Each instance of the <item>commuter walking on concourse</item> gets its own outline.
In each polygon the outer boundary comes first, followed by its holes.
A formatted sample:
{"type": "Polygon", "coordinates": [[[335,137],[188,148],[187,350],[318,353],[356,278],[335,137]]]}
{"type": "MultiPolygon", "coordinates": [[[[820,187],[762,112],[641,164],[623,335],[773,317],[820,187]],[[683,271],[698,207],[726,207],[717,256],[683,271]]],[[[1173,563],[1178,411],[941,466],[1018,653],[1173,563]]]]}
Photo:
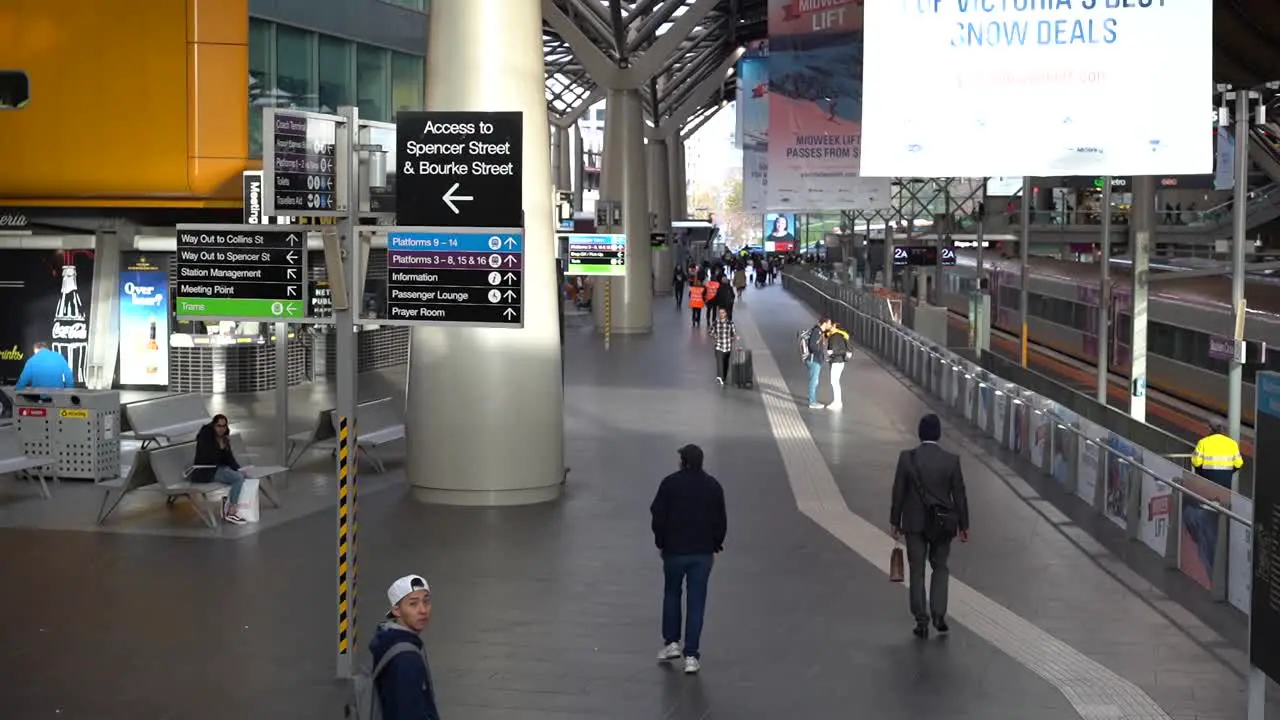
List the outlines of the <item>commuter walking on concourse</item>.
{"type": "Polygon", "coordinates": [[[427,581],[419,575],[407,575],[396,580],[386,591],[390,608],[370,644],[374,665],[373,678],[383,720],[440,720],[431,673],[423,641],[420,636],[429,623],[432,609],[431,591],[427,581]]]}
{"type": "Polygon", "coordinates": [[[952,539],[958,535],[962,543],[969,540],[969,509],[959,457],[938,446],[941,435],[941,422],[935,414],[927,414],[920,420],[918,428],[919,447],[900,452],[892,492],[890,523],[894,537],[899,538],[905,535],[909,578],[909,606],[915,621],[913,632],[918,638],[928,638],[930,620],[939,633],[948,633],[946,619],[949,578],[948,562],[952,539]],[[927,599],[924,581],[926,560],[933,569],[927,599]]]}
{"type": "Polygon", "coordinates": [[[672,284],[673,293],[677,310],[678,312],[682,307],[686,277],[684,269],[677,263],[674,267],[673,273],[672,284]]]}
{"type": "Polygon", "coordinates": [[[694,328],[700,326],[704,304],[704,296],[705,288],[698,278],[694,277],[691,281],[689,288],[689,306],[691,314],[691,324],[694,328]]]}
{"type": "Polygon", "coordinates": [[[693,674],[700,670],[700,641],[707,599],[709,578],[716,554],[722,552],[727,530],[727,517],[723,489],[718,481],[703,470],[704,452],[696,445],[688,444],[678,450],[679,470],[663,479],[651,505],[652,529],[656,545],[663,562],[664,586],[661,627],[664,646],[658,654],[658,660],[664,663],[684,657],[684,673],[693,674]],[[681,646],[682,614],[682,595],[686,595],[686,615],[683,619],[683,650],[681,646]]]}
{"type": "Polygon", "coordinates": [[[831,410],[840,410],[842,406],[842,390],[841,381],[846,362],[852,357],[850,335],[833,320],[826,333],[827,340],[826,355],[830,368],[830,381],[833,399],[827,408],[831,410]]]}
{"type": "Polygon", "coordinates": [[[714,326],[714,349],[716,362],[717,380],[721,386],[725,385],[729,375],[731,360],[734,348],[739,339],[736,327],[725,309],[721,307],[717,311],[718,319],[714,326]]]}

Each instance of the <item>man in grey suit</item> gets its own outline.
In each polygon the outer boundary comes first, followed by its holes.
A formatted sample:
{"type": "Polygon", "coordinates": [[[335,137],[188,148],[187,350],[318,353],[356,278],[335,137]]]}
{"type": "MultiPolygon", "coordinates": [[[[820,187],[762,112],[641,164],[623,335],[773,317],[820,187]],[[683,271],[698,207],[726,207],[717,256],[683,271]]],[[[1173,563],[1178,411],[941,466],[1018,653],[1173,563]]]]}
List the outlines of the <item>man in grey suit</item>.
{"type": "Polygon", "coordinates": [[[921,638],[928,638],[930,619],[939,633],[948,633],[946,618],[949,572],[947,564],[952,540],[957,534],[963,543],[969,540],[969,511],[959,457],[942,449],[938,444],[941,434],[941,422],[935,414],[927,414],[919,422],[918,435],[921,442],[918,447],[900,452],[892,494],[890,523],[895,538],[905,535],[909,573],[910,609],[917,623],[912,633],[921,638]],[[926,559],[933,569],[927,601],[924,584],[926,559]]]}

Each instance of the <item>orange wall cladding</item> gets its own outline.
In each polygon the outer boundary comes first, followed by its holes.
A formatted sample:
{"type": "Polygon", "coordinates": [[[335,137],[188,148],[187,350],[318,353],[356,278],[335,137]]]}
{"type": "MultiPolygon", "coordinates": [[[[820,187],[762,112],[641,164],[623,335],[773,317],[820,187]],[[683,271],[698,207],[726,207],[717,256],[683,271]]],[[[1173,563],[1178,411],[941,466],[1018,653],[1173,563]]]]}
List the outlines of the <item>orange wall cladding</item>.
{"type": "Polygon", "coordinates": [[[0,69],[27,71],[31,83],[30,103],[21,110],[0,111],[0,202],[29,205],[239,206],[240,174],[247,167],[248,131],[248,0],[0,0],[0,69]]]}

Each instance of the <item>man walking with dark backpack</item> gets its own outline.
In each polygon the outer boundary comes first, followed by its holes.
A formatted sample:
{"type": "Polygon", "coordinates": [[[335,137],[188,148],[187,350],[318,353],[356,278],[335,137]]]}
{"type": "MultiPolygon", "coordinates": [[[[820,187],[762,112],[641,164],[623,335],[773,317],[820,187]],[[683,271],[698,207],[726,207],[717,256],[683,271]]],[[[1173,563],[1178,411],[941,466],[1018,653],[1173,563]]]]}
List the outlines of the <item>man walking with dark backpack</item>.
{"type": "Polygon", "coordinates": [[[948,562],[952,540],[958,535],[962,543],[969,540],[969,509],[959,457],[938,446],[941,435],[941,422],[935,414],[927,414],[920,420],[918,428],[919,447],[900,452],[892,493],[890,524],[895,538],[906,536],[910,609],[916,623],[913,633],[920,638],[928,638],[930,620],[939,633],[949,632],[946,620],[949,579],[948,562]],[[927,598],[924,584],[926,559],[932,571],[927,598]]]}
{"type": "Polygon", "coordinates": [[[370,645],[374,664],[372,678],[383,720],[441,720],[435,700],[431,675],[420,633],[425,630],[431,616],[431,593],[426,580],[419,575],[408,575],[397,580],[388,588],[387,595],[391,608],[386,614],[387,621],[380,625],[370,645]]]}

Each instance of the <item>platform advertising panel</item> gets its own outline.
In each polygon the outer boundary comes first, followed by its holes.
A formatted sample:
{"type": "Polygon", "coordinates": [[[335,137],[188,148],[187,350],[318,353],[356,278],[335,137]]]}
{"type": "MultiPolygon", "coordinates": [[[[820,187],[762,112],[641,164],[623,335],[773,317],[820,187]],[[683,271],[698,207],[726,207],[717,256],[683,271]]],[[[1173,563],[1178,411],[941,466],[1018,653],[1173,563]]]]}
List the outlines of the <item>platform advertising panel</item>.
{"type": "Polygon", "coordinates": [[[64,355],[73,369],[77,382],[81,384],[87,361],[89,293],[80,294],[79,283],[82,277],[87,282],[93,275],[93,252],[89,250],[65,251],[43,250],[5,250],[0,253],[0,301],[5,309],[0,315],[0,378],[7,383],[16,381],[36,342],[48,343],[50,348],[64,355]]]}
{"type": "Polygon", "coordinates": [[[796,238],[796,215],[789,213],[765,213],[764,218],[764,226],[763,230],[765,243],[773,243],[773,252],[782,253],[788,253],[795,252],[798,248],[796,238]]]}
{"type": "MultiPolygon", "coordinates": [[[[1219,514],[1199,501],[1183,495],[1181,506],[1182,533],[1179,544],[1179,567],[1186,576],[1206,589],[1211,589],[1217,545],[1228,538],[1220,538],[1219,514]]],[[[1180,479],[1181,484],[1202,497],[1230,508],[1231,490],[1199,476],[1185,472],[1180,479]]]]}
{"type": "Polygon", "coordinates": [[[1079,422],[1079,417],[1064,406],[1052,402],[1049,412],[1051,418],[1052,444],[1051,473],[1056,482],[1066,488],[1074,487],[1077,480],[1076,465],[1078,461],[1078,439],[1075,429],[1079,422]]]}
{"type": "MultiPolygon", "coordinates": [[[[1250,599],[1252,591],[1252,530],[1240,523],[1232,521],[1230,525],[1230,539],[1228,561],[1228,599],[1229,603],[1246,614],[1250,612],[1250,599]]],[[[1231,507],[1233,512],[1246,518],[1253,519],[1253,502],[1248,497],[1232,493],[1231,507]]]]}
{"type": "Polygon", "coordinates": [[[769,96],[768,91],[768,45],[762,42],[750,47],[738,64],[738,94],[737,101],[738,123],[738,135],[743,154],[742,203],[742,212],[749,214],[761,214],[767,209],[769,96]]]}
{"type": "MultiPolygon", "coordinates": [[[[769,0],[769,78],[768,209],[773,210],[822,211],[888,208],[890,201],[889,177],[861,177],[862,134],[863,8],[862,0],[769,0]]],[[[904,100],[900,89],[896,103],[904,100]]]]}
{"type": "Polygon", "coordinates": [[[1128,462],[1122,462],[1121,457],[1126,458],[1138,463],[1144,462],[1142,449],[1116,433],[1109,433],[1106,440],[1108,450],[1104,464],[1106,485],[1104,515],[1122,528],[1127,527],[1129,494],[1135,487],[1134,482],[1140,479],[1141,471],[1128,462]]]}
{"type": "Polygon", "coordinates": [[[1052,430],[1051,416],[1047,409],[1052,405],[1046,401],[1044,408],[1032,413],[1030,417],[1030,426],[1028,432],[1031,442],[1030,456],[1033,464],[1040,469],[1045,469],[1046,450],[1052,430]]]}
{"type": "Polygon", "coordinates": [[[119,317],[119,383],[124,386],[162,387],[168,385],[168,362],[170,302],[168,259],[162,256],[137,253],[124,253],[122,259],[122,269],[120,274],[119,317]]]}
{"type": "MultiPolygon", "coordinates": [[[[1160,482],[1146,473],[1142,473],[1141,522],[1139,533],[1141,541],[1154,551],[1162,555],[1165,553],[1170,515],[1177,501],[1171,485],[1160,482]]],[[[1144,466],[1156,473],[1158,478],[1178,482],[1183,470],[1176,464],[1158,455],[1147,455],[1143,462],[1144,466]]]]}
{"type": "Polygon", "coordinates": [[[1102,427],[1084,418],[1079,418],[1079,428],[1083,437],[1078,442],[1077,476],[1076,495],[1091,506],[1093,506],[1099,473],[1099,457],[1103,450],[1095,443],[1105,432],[1102,427]]]}
{"type": "Polygon", "coordinates": [[[1213,2],[1118,2],[1098,0],[1071,2],[999,2],[951,0],[944,2],[866,2],[862,173],[869,175],[910,176],[971,176],[1186,175],[1213,173],[1213,2]],[[946,111],[930,113],[904,97],[904,88],[928,88],[928,106],[946,111]]]}

